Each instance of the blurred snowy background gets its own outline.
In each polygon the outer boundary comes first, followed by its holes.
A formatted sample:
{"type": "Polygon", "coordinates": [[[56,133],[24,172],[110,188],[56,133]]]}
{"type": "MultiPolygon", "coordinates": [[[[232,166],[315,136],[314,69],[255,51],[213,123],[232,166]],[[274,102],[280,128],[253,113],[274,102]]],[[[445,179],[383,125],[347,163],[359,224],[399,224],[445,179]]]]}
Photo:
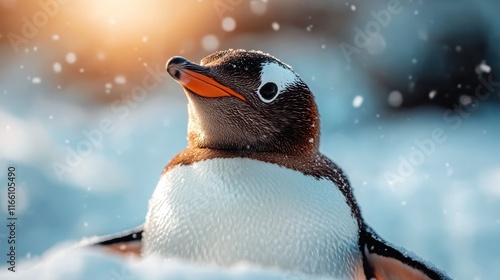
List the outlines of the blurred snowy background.
{"type": "Polygon", "coordinates": [[[385,239],[413,251],[459,279],[496,279],[500,273],[500,101],[500,22],[498,1],[293,1],[191,0],[187,1],[133,0],[46,0],[36,1],[0,0],[0,222],[0,279],[35,279],[157,279],[164,277],[179,279],[302,279],[295,276],[246,268],[227,271],[215,268],[201,268],[173,262],[160,270],[158,260],[140,263],[122,260],[85,251],[66,254],[59,244],[70,244],[84,237],[114,233],[143,224],[149,198],[165,164],[186,145],[186,100],[180,86],[167,76],[163,68],[168,58],[177,54],[196,61],[216,50],[231,48],[257,49],[270,53],[293,67],[315,93],[321,114],[322,126],[321,150],[341,166],[348,175],[365,218],[385,239]],[[17,239],[18,273],[7,272],[6,189],[7,166],[15,166],[17,171],[17,239]]]}

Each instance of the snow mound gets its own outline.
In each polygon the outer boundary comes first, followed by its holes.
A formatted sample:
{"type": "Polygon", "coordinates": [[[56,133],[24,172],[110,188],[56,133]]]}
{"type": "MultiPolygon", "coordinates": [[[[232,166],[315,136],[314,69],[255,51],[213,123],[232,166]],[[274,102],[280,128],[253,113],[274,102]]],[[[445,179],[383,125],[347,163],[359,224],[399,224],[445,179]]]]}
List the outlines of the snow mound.
{"type": "Polygon", "coordinates": [[[157,257],[150,257],[143,259],[132,257],[125,258],[121,256],[110,254],[99,249],[86,247],[81,248],[64,244],[55,247],[45,253],[40,259],[25,261],[18,264],[15,273],[8,271],[6,267],[0,267],[0,279],[45,280],[65,280],[69,279],[76,280],[101,279],[112,280],[145,280],[168,279],[197,279],[216,280],[234,279],[243,280],[247,279],[280,280],[295,280],[320,279],[294,273],[266,270],[243,263],[230,268],[197,265],[178,260],[167,260],[157,257]]]}

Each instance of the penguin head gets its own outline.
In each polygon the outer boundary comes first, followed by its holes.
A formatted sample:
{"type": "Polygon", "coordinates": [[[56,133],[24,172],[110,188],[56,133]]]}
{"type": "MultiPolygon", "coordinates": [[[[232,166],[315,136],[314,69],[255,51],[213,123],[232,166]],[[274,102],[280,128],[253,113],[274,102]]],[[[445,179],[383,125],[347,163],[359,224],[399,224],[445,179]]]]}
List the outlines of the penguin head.
{"type": "Polygon", "coordinates": [[[189,101],[188,106],[189,117],[188,126],[188,139],[190,147],[230,150],[242,150],[291,154],[307,153],[317,150],[319,142],[319,117],[313,95],[309,88],[291,68],[272,56],[258,51],[227,50],[216,52],[202,59],[199,65],[181,57],[173,57],[167,63],[166,67],[168,72],[184,89],[189,101]]]}

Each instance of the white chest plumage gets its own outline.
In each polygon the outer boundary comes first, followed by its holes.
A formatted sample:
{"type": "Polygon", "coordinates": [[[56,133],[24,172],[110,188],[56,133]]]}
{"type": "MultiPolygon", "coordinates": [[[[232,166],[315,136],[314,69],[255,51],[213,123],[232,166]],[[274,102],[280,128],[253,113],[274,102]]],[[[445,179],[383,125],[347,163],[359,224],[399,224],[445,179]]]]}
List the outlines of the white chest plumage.
{"type": "Polygon", "coordinates": [[[213,159],[198,162],[191,165],[180,165],[170,170],[162,176],[151,199],[145,225],[144,254],[158,254],[162,256],[183,258],[202,263],[209,263],[228,266],[243,261],[267,267],[272,267],[312,274],[330,275],[345,278],[352,278],[362,268],[361,257],[358,247],[358,227],[344,196],[330,180],[318,180],[311,176],[306,176],[299,172],[276,165],[255,160],[239,158],[213,159]]]}

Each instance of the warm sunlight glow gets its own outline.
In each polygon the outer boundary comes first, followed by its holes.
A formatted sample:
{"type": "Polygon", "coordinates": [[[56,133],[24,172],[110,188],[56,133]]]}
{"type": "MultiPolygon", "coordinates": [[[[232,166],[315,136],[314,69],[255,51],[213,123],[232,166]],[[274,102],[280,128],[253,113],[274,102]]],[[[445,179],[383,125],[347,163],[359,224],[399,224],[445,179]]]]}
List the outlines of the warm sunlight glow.
{"type": "Polygon", "coordinates": [[[142,36],[147,34],[141,34],[153,30],[163,20],[166,13],[163,9],[166,5],[164,4],[159,7],[157,4],[152,5],[152,1],[130,0],[90,0],[86,1],[80,1],[77,5],[81,6],[77,9],[72,9],[74,16],[78,18],[80,22],[85,24],[88,32],[105,32],[107,37],[102,39],[106,40],[112,38],[120,40],[133,36],[142,36]]]}

